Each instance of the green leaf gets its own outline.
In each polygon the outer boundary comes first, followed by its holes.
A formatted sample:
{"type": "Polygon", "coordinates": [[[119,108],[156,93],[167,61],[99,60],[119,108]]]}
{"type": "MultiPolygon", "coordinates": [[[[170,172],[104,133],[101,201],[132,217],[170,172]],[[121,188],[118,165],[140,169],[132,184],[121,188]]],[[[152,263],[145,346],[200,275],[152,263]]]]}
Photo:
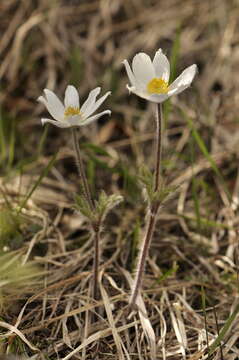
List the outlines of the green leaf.
{"type": "Polygon", "coordinates": [[[101,191],[96,207],[96,211],[98,215],[101,222],[104,220],[109,211],[123,201],[123,197],[121,195],[115,194],[114,194],[107,196],[105,192],[103,191],[101,191]]]}
{"type": "Polygon", "coordinates": [[[93,221],[95,220],[95,215],[94,211],[92,211],[87,200],[83,195],[78,195],[78,193],[75,197],[75,203],[76,201],[75,207],[81,214],[90,220],[93,221]]]}
{"type": "Polygon", "coordinates": [[[172,192],[174,192],[178,189],[177,188],[176,186],[167,186],[163,183],[162,182],[161,187],[158,191],[153,193],[152,200],[150,201],[155,202],[159,202],[160,206],[162,204],[168,199],[172,192]]]}
{"type": "Polygon", "coordinates": [[[143,185],[145,187],[148,199],[149,203],[150,202],[153,200],[154,192],[154,178],[153,174],[150,170],[146,165],[142,165],[139,171],[139,180],[143,185]]]}
{"type": "Polygon", "coordinates": [[[85,196],[76,195],[75,199],[76,203],[75,207],[78,210],[93,223],[97,223],[99,224],[103,222],[106,216],[112,208],[113,208],[123,201],[123,197],[122,196],[117,194],[109,195],[109,196],[103,191],[101,191],[99,197],[98,201],[95,202],[95,206],[94,210],[91,210],[91,209],[88,202],[84,197],[85,196]]]}

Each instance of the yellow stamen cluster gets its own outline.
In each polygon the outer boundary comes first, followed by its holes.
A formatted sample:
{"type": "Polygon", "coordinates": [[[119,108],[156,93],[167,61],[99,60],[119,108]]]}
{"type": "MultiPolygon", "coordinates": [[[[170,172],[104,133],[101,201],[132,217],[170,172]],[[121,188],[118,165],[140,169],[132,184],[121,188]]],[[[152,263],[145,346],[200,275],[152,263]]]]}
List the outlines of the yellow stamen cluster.
{"type": "Polygon", "coordinates": [[[164,94],[168,93],[169,89],[168,88],[168,82],[167,82],[161,78],[154,78],[148,83],[147,88],[147,90],[149,94],[164,94]]]}
{"type": "Polygon", "coordinates": [[[77,115],[81,114],[80,113],[80,109],[78,107],[74,107],[70,106],[66,108],[64,114],[65,117],[77,115]]]}

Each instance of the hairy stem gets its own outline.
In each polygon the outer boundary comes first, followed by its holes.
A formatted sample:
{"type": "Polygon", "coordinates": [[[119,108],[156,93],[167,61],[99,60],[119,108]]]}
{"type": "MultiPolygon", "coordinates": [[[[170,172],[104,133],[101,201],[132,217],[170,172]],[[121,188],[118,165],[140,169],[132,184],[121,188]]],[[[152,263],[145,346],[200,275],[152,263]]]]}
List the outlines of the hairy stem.
{"type": "Polygon", "coordinates": [[[156,117],[155,115],[156,123],[156,151],[155,170],[155,177],[154,190],[155,192],[159,190],[160,188],[161,167],[162,147],[162,104],[160,103],[161,104],[156,104],[156,117]]]}
{"type": "Polygon", "coordinates": [[[143,279],[144,272],[146,260],[149,248],[153,234],[155,228],[157,212],[158,209],[154,208],[156,209],[151,210],[150,213],[146,231],[145,237],[143,241],[142,246],[140,250],[140,253],[137,266],[136,275],[134,282],[130,299],[130,304],[132,307],[132,309],[135,305],[137,300],[138,295],[140,291],[143,279]]]}
{"type": "Polygon", "coordinates": [[[99,292],[98,288],[99,276],[99,267],[100,251],[99,247],[100,235],[100,227],[98,226],[94,228],[94,250],[95,248],[94,255],[93,276],[93,297],[95,300],[99,300],[99,292]]]}
{"type": "MultiPolygon", "coordinates": [[[[72,134],[74,146],[76,157],[76,161],[82,189],[85,198],[91,210],[94,212],[95,208],[86,175],[84,169],[82,158],[79,146],[77,135],[77,129],[72,127],[72,134]]],[[[94,253],[93,276],[93,298],[97,301],[99,297],[98,284],[99,262],[100,256],[99,251],[100,229],[100,224],[92,224],[91,225],[94,232],[94,253]]]]}
{"type": "Polygon", "coordinates": [[[89,205],[92,211],[94,208],[94,206],[92,198],[90,191],[89,185],[87,179],[84,169],[82,158],[78,141],[77,136],[77,129],[73,127],[72,129],[71,127],[72,132],[73,142],[75,151],[76,159],[77,166],[81,184],[82,188],[83,194],[89,205]]]}
{"type": "MultiPolygon", "coordinates": [[[[159,202],[155,202],[150,204],[150,212],[147,226],[145,236],[143,240],[137,265],[136,272],[136,278],[135,276],[132,292],[130,299],[130,306],[135,307],[137,301],[138,295],[141,289],[146,261],[150,244],[152,239],[156,223],[158,211],[160,204],[159,202]]],[[[160,191],[161,173],[161,166],[162,144],[162,104],[156,104],[156,152],[155,165],[154,192],[160,191]]]]}

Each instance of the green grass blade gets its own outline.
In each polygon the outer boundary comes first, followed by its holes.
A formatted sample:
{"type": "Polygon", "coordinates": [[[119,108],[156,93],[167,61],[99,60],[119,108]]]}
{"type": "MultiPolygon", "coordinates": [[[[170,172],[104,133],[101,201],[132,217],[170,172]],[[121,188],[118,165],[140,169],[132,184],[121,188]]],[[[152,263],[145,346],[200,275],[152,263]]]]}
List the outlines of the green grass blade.
{"type": "Polygon", "coordinates": [[[95,169],[96,165],[94,161],[91,159],[90,158],[87,162],[87,165],[86,170],[87,176],[90,186],[92,192],[95,196],[95,182],[96,176],[95,169]]]}
{"type": "Polygon", "coordinates": [[[239,311],[239,304],[238,304],[232,314],[231,314],[221,330],[218,336],[211,346],[209,348],[209,356],[211,356],[214,352],[219,345],[220,347],[220,344],[223,340],[226,334],[230,328],[237,315],[239,311]]]}
{"type": "Polygon", "coordinates": [[[15,121],[12,121],[11,131],[10,136],[9,146],[8,153],[8,158],[7,169],[10,170],[12,166],[14,160],[15,152],[15,144],[16,136],[15,121]]]}
{"type": "MultiPolygon", "coordinates": [[[[197,194],[197,183],[194,176],[192,178],[192,195],[194,204],[194,208],[197,221],[197,226],[200,233],[201,227],[201,222],[200,209],[200,205],[199,198],[197,194]]],[[[194,172],[195,156],[194,147],[194,140],[192,137],[190,140],[190,159],[191,163],[192,173],[194,172]]]]}
{"type": "Polygon", "coordinates": [[[204,288],[205,287],[201,286],[201,294],[202,306],[203,310],[204,322],[206,334],[207,351],[208,353],[209,351],[209,346],[208,329],[207,321],[206,306],[206,297],[205,293],[204,288]]]}
{"type": "Polygon", "coordinates": [[[209,162],[211,166],[211,167],[217,176],[220,180],[223,186],[225,192],[229,200],[231,200],[231,196],[223,177],[215,162],[211,156],[202,138],[197,130],[194,126],[192,120],[182,111],[183,116],[187,121],[189,127],[190,127],[192,135],[198,146],[204,156],[209,162]]]}
{"type": "Polygon", "coordinates": [[[26,204],[29,199],[32,195],[33,193],[39,185],[43,179],[48,173],[52,167],[56,159],[58,153],[56,153],[51,159],[47,165],[43,170],[39,177],[35,183],[32,187],[29,192],[23,200],[18,210],[18,213],[20,213],[23,207],[25,207],[26,204]]]}
{"type": "Polygon", "coordinates": [[[46,124],[44,127],[44,129],[40,139],[37,151],[38,156],[40,156],[42,153],[43,147],[44,147],[48,132],[49,128],[49,124],[46,124]]]}
{"type": "Polygon", "coordinates": [[[1,108],[0,106],[0,160],[2,164],[5,159],[7,154],[6,143],[5,137],[4,134],[4,123],[1,108]]]}
{"type": "MultiPolygon", "coordinates": [[[[228,224],[219,223],[215,221],[211,220],[209,220],[201,216],[200,217],[200,221],[201,227],[216,228],[222,229],[233,230],[233,226],[227,225],[228,224]]],[[[188,221],[192,221],[197,223],[197,218],[191,217],[193,216],[189,216],[182,214],[177,215],[188,221]]]]}
{"type": "MultiPolygon", "coordinates": [[[[177,69],[177,65],[180,52],[180,42],[181,30],[179,26],[176,32],[176,36],[175,36],[172,48],[170,59],[170,76],[169,83],[173,82],[176,77],[177,69]]],[[[169,98],[168,100],[164,102],[163,108],[163,112],[165,125],[166,128],[168,118],[172,108],[171,100],[169,98]]]]}
{"type": "Polygon", "coordinates": [[[72,48],[69,54],[69,61],[70,79],[70,83],[75,86],[78,87],[82,80],[84,72],[84,64],[83,57],[81,51],[78,46],[74,46],[76,47],[72,48]]]}
{"type": "Polygon", "coordinates": [[[92,143],[83,143],[81,146],[82,149],[90,150],[93,153],[97,155],[101,155],[109,157],[111,157],[111,155],[102,147],[98,145],[96,145],[92,143]]]}
{"type": "Polygon", "coordinates": [[[177,66],[178,60],[180,53],[180,42],[181,30],[180,26],[179,26],[176,32],[176,35],[173,43],[172,50],[170,58],[170,83],[175,80],[176,76],[177,66]]]}
{"type": "Polygon", "coordinates": [[[176,273],[179,268],[179,267],[175,262],[172,267],[167,270],[164,271],[161,276],[157,279],[156,278],[156,283],[159,284],[160,284],[164,281],[168,279],[170,277],[176,274],[176,273]]]}

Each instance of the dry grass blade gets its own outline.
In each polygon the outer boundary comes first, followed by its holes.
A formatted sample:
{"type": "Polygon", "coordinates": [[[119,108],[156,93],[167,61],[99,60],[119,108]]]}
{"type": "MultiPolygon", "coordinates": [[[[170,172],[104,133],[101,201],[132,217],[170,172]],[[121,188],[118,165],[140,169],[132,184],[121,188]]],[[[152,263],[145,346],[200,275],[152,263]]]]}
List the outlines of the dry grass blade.
{"type": "Polygon", "coordinates": [[[174,303],[175,313],[169,301],[167,294],[165,294],[169,309],[172,325],[179,344],[181,354],[183,359],[186,359],[187,339],[185,328],[179,308],[181,307],[178,303],[174,303]]]}
{"type": "MultiPolygon", "coordinates": [[[[234,314],[238,298],[239,159],[238,148],[239,136],[238,117],[239,89],[237,76],[239,47],[238,39],[239,9],[237,0],[196,1],[192,0],[179,0],[102,0],[36,0],[32,1],[0,0],[0,75],[1,79],[0,106],[0,253],[9,255],[17,276],[21,276],[11,251],[20,250],[23,255],[23,263],[36,259],[44,269],[44,289],[14,294],[22,281],[14,282],[12,292],[2,292],[6,304],[1,316],[2,323],[15,325],[6,332],[2,326],[0,352],[26,353],[31,359],[35,352],[25,341],[26,339],[50,360],[72,358],[87,360],[111,360],[117,357],[134,360],[208,360],[206,340],[208,334],[208,347],[214,350],[210,360],[219,359],[218,345],[220,341],[225,360],[239,359],[238,316],[234,314]],[[153,170],[154,154],[152,147],[154,136],[152,106],[126,91],[127,78],[121,62],[126,58],[130,62],[136,53],[143,51],[152,56],[160,46],[170,60],[173,78],[190,64],[197,63],[199,71],[191,87],[164,104],[164,124],[162,173],[168,185],[176,188],[171,199],[160,211],[160,219],[156,226],[145,270],[143,299],[138,304],[140,311],[135,313],[132,321],[125,316],[125,307],[128,299],[131,277],[137,255],[140,231],[145,227],[145,208],[138,179],[138,167],[144,163],[153,170]],[[45,87],[55,91],[62,100],[67,84],[72,84],[78,89],[83,103],[92,88],[100,86],[103,92],[112,91],[106,106],[112,111],[112,115],[81,129],[80,134],[84,161],[94,200],[102,188],[109,194],[122,194],[126,201],[107,216],[101,239],[102,300],[93,301],[89,291],[93,263],[92,240],[89,235],[89,226],[83,217],[73,210],[74,197],[79,185],[73,158],[72,144],[66,132],[50,126],[43,130],[39,119],[47,113],[36,100],[45,87]],[[37,180],[52,157],[59,150],[57,160],[41,180],[37,180]],[[207,335],[203,318],[201,286],[205,289],[207,324],[207,335]],[[21,202],[23,206],[20,221],[12,221],[21,202]],[[219,332],[218,336],[212,309],[212,305],[216,308],[219,332]]],[[[9,284],[8,267],[0,273],[0,290],[9,284]]],[[[24,279],[26,285],[29,281],[28,274],[24,279]]]]}
{"type": "MultiPolygon", "coordinates": [[[[67,360],[71,358],[76,354],[78,354],[78,353],[89,345],[95,342],[108,336],[112,331],[110,328],[108,328],[97,332],[90,336],[79,346],[62,359],[63,360],[67,360]]],[[[116,328],[117,332],[122,332],[130,328],[135,326],[136,322],[134,321],[126,325],[116,328]]]]}
{"type": "Polygon", "coordinates": [[[11,57],[11,80],[13,80],[18,70],[20,57],[20,51],[24,44],[24,39],[26,35],[33,27],[37,25],[41,22],[43,21],[43,15],[41,14],[36,14],[29,18],[17,31],[13,46],[11,57]]]}
{"type": "MultiPolygon", "coordinates": [[[[110,301],[109,297],[104,287],[103,288],[102,279],[103,273],[101,273],[100,276],[100,284],[99,282],[100,290],[103,302],[110,328],[112,332],[117,350],[117,358],[120,360],[124,360],[125,358],[123,351],[123,344],[122,340],[119,335],[115,326],[115,322],[111,309],[112,305],[110,301]]],[[[126,353],[126,358],[129,359],[129,354],[126,353]]]]}
{"type": "MultiPolygon", "coordinates": [[[[142,327],[144,333],[150,348],[151,360],[155,359],[156,357],[156,340],[155,333],[153,329],[152,325],[148,317],[146,308],[143,300],[141,295],[139,295],[136,304],[138,308],[138,313],[142,327]]],[[[132,287],[133,283],[133,279],[130,274],[130,273],[123,269],[121,269],[129,283],[130,287],[132,287]]]]}
{"type": "Polygon", "coordinates": [[[0,321],[0,327],[7,329],[11,332],[10,333],[2,334],[0,336],[2,339],[6,338],[13,333],[17,335],[29,348],[35,352],[40,352],[40,350],[28,341],[24,334],[22,334],[22,333],[19,329],[14,326],[2,321],[0,321]]]}

